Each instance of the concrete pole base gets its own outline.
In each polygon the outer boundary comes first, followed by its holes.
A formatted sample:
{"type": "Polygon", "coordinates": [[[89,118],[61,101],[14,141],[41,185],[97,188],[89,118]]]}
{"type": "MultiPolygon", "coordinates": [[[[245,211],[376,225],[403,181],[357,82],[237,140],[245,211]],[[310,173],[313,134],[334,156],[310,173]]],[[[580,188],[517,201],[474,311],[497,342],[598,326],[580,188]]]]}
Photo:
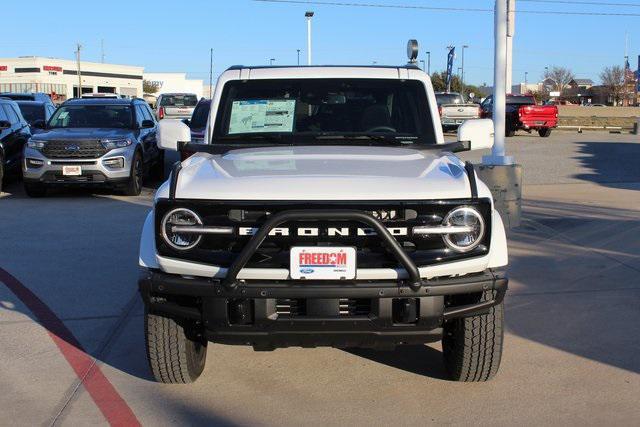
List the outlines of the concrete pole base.
{"type": "Polygon", "coordinates": [[[521,222],[522,204],[522,166],[517,164],[505,165],[483,165],[476,166],[476,171],[479,177],[489,188],[493,196],[495,207],[500,214],[506,228],[510,229],[519,226],[521,222]]]}

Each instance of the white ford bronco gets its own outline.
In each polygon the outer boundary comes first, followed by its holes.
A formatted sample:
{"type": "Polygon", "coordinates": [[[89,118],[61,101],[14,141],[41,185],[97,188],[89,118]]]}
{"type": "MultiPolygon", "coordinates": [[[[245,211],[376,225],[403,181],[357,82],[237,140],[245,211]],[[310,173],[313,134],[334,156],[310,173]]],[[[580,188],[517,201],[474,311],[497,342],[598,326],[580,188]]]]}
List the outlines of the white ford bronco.
{"type": "Polygon", "coordinates": [[[208,342],[252,346],[259,351],[291,346],[314,346],[392,348],[401,345],[442,341],[444,365],[452,379],[460,381],[484,381],[494,377],[500,364],[503,336],[503,299],[509,283],[503,271],[508,262],[505,231],[488,187],[478,179],[472,164],[461,161],[453,152],[490,148],[494,142],[492,120],[468,120],[458,129],[458,141],[447,143],[443,137],[436,100],[429,76],[413,65],[398,67],[232,67],[221,75],[214,94],[204,144],[190,143],[190,129],[179,120],[161,120],[158,136],[160,147],[194,154],[174,166],[169,180],[159,188],[142,232],[139,263],[144,269],[138,285],[145,304],[145,333],[148,359],[155,379],[165,383],[193,382],[204,370],[208,342]]]}

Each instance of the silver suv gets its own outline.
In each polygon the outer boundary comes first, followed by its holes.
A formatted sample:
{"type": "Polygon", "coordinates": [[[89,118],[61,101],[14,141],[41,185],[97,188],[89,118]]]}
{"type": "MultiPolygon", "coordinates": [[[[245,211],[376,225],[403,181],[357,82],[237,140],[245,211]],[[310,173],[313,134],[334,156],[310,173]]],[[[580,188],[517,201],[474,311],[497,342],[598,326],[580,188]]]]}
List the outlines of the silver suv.
{"type": "Polygon", "coordinates": [[[190,119],[197,104],[198,100],[197,95],[188,93],[164,93],[159,96],[157,100],[157,119],[160,120],[167,118],[174,119],[190,119]]]}
{"type": "Polygon", "coordinates": [[[61,105],[39,133],[30,139],[24,149],[23,174],[26,193],[32,197],[45,196],[48,186],[107,186],[122,189],[126,195],[138,195],[141,191],[143,177],[147,172],[156,179],[162,179],[164,172],[164,152],[158,148],[156,141],[156,122],[151,111],[143,99],[72,99],[61,105]]]}

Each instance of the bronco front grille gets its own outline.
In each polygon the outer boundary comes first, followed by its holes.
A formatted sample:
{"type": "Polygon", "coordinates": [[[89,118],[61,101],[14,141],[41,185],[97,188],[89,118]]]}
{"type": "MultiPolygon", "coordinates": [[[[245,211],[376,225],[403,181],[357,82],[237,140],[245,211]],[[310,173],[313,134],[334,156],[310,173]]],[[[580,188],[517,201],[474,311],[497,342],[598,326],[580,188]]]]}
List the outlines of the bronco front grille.
{"type": "MultiPolygon", "coordinates": [[[[371,312],[371,299],[366,299],[342,298],[338,300],[337,311],[335,314],[336,317],[368,316],[371,312]]],[[[293,318],[302,317],[307,315],[307,299],[301,298],[295,299],[276,299],[276,312],[279,318],[293,318]]]]}
{"type": "Polygon", "coordinates": [[[46,142],[42,152],[45,157],[53,159],[57,158],[74,159],[93,159],[101,157],[108,152],[98,140],[75,140],[67,141],[55,140],[46,142]]]}
{"type": "MultiPolygon", "coordinates": [[[[272,214],[288,210],[323,209],[346,209],[363,211],[379,219],[418,266],[435,264],[484,255],[488,252],[491,230],[490,212],[491,206],[489,199],[479,199],[428,201],[329,202],[325,201],[302,202],[259,202],[180,200],[170,201],[162,198],[155,206],[156,243],[159,255],[226,267],[230,266],[252,235],[272,214]],[[448,212],[460,205],[474,205],[485,218],[486,229],[484,240],[476,249],[465,253],[454,252],[448,249],[441,236],[435,235],[414,236],[411,230],[415,226],[440,224],[448,212]],[[185,251],[177,251],[165,243],[161,231],[161,222],[166,212],[181,207],[197,212],[205,226],[233,227],[233,234],[205,234],[195,248],[185,251]]],[[[357,248],[357,268],[398,268],[397,258],[391,256],[378,236],[370,232],[367,225],[352,221],[318,221],[295,221],[278,226],[279,232],[267,237],[247,264],[246,268],[290,268],[289,249],[294,246],[347,246],[357,248]],[[297,229],[310,229],[314,231],[308,235],[299,235],[297,229]]]]}

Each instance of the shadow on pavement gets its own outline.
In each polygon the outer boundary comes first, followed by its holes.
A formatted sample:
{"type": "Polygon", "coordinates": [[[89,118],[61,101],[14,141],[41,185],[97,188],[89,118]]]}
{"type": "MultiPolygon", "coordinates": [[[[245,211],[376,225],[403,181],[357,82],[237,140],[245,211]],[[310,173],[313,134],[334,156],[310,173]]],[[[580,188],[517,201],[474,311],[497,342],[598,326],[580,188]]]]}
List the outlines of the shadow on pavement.
{"type": "Polygon", "coordinates": [[[414,374],[442,380],[448,380],[447,374],[444,368],[442,352],[426,345],[406,345],[400,346],[393,350],[386,351],[382,350],[362,349],[357,348],[345,350],[349,353],[369,360],[409,372],[414,374]]]}
{"type": "Polygon", "coordinates": [[[577,143],[580,156],[576,158],[581,162],[581,167],[589,169],[593,172],[574,175],[575,178],[598,183],[611,187],[618,188],[625,188],[617,184],[623,183],[636,182],[640,182],[640,141],[636,142],[591,142],[577,143]]]}
{"type": "Polygon", "coordinates": [[[637,278],[640,271],[640,215],[638,211],[565,203],[530,200],[525,205],[525,224],[510,235],[510,261],[509,272],[511,283],[506,302],[506,315],[508,331],[523,338],[576,355],[633,372],[640,373],[640,336],[637,332],[637,326],[640,322],[640,282],[637,278]]]}

